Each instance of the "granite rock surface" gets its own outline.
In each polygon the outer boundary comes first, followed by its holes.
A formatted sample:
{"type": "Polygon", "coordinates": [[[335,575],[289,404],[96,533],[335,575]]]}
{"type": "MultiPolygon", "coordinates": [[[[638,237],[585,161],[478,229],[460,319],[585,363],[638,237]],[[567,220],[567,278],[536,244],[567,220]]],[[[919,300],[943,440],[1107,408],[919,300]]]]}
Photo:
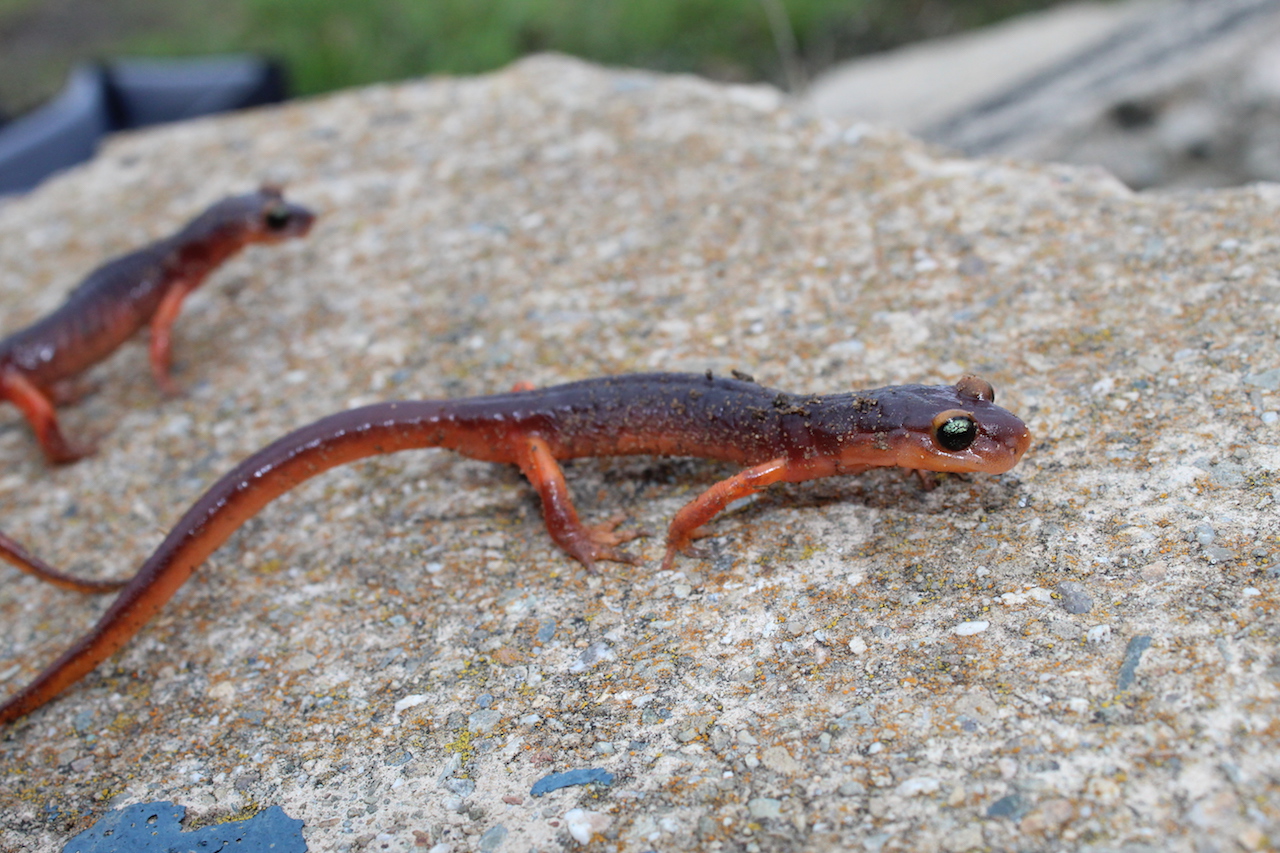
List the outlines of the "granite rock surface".
{"type": "MultiPolygon", "coordinates": [[[[1280,322],[1280,192],[1270,186],[1182,195],[1134,195],[1099,170],[947,158],[898,133],[801,117],[771,89],[734,87],[537,57],[490,76],[382,86],[118,138],[94,161],[0,208],[0,316],[7,330],[49,311],[93,265],[168,231],[215,198],[271,179],[323,214],[308,241],[248,252],[221,270],[190,302],[175,330],[176,400],[152,387],[142,345],[129,346],[88,376],[100,389],[64,413],[71,434],[100,436],[98,456],[50,470],[14,409],[0,415],[0,527],[56,564],[93,576],[131,573],[200,491],[238,460],[287,430],[348,405],[402,397],[451,397],[637,370],[746,370],[768,386],[819,392],[983,374],[1038,438],[1010,475],[945,478],[930,492],[896,471],[775,488],[715,522],[710,555],[659,572],[660,537],[636,543],[644,564],[589,574],[553,546],[519,472],[437,451],[406,452],[330,472],[277,501],[239,531],[122,653],[0,739],[0,849],[53,851],[114,807],[170,799],[186,808],[188,828],[282,806],[315,850],[716,850],[1264,850],[1280,838],[1279,562],[1280,322]],[[531,796],[539,779],[571,770],[582,782],[531,796]]],[[[660,531],[682,503],[732,469],[703,461],[642,459],[575,462],[567,471],[582,513],[660,531]]],[[[0,594],[0,680],[13,691],[91,624],[107,603],[50,588],[6,569],[0,594]]]]}

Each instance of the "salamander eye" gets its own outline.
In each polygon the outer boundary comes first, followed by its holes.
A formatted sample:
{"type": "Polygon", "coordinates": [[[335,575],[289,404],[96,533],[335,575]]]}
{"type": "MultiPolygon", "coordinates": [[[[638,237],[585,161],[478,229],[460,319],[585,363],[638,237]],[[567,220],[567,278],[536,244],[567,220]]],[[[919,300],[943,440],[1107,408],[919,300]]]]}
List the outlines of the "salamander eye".
{"type": "Polygon", "coordinates": [[[970,413],[960,410],[948,410],[939,414],[934,418],[932,427],[935,442],[946,451],[957,452],[967,449],[978,436],[978,425],[970,413]]]}
{"type": "Polygon", "coordinates": [[[267,229],[273,231],[281,231],[288,227],[292,220],[292,214],[288,207],[281,205],[275,205],[268,209],[263,216],[263,221],[267,229]]]}

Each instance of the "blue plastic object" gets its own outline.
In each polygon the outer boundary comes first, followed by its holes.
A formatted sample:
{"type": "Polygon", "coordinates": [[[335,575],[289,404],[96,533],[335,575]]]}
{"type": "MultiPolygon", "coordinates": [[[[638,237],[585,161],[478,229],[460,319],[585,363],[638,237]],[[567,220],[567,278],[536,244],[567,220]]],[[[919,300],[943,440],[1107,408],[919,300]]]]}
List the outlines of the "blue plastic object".
{"type": "Polygon", "coordinates": [[[84,66],[74,69],[64,90],[50,103],[0,128],[0,194],[21,192],[31,188],[47,175],[92,157],[100,138],[112,129],[107,103],[103,94],[105,83],[102,69],[94,66],[84,66]]]}
{"type": "Polygon", "coordinates": [[[285,100],[288,92],[282,68],[276,63],[257,56],[231,55],[191,59],[134,59],[75,67],[61,93],[47,104],[0,127],[0,195],[28,191],[51,173],[91,158],[101,138],[112,131],[130,129],[285,100]]]}
{"type": "Polygon", "coordinates": [[[62,853],[172,853],[176,851],[199,851],[205,853],[305,853],[308,849],[301,832],[303,821],[288,817],[279,806],[269,807],[248,820],[210,825],[188,832],[182,830],[181,823],[186,807],[165,801],[130,805],[108,813],[91,827],[73,838],[63,848],[62,853]]]}
{"type": "Polygon", "coordinates": [[[602,769],[596,768],[581,768],[559,773],[550,774],[535,782],[531,789],[531,796],[541,796],[552,791],[566,787],[596,783],[607,786],[613,782],[614,775],[602,769]]]}

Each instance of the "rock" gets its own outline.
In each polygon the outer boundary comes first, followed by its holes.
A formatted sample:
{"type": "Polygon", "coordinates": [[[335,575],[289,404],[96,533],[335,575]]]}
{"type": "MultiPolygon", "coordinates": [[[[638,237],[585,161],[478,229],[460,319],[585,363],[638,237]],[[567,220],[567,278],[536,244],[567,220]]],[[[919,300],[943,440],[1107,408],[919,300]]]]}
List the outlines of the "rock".
{"type": "MultiPolygon", "coordinates": [[[[540,56],[484,78],[443,78],[382,86],[113,139],[97,160],[0,207],[0,318],[18,324],[55,307],[84,271],[226,194],[270,178],[322,213],[308,241],[246,251],[194,294],[175,328],[176,378],[194,392],[171,400],[152,391],[144,346],[129,346],[90,373],[102,389],[64,412],[69,426],[102,430],[98,455],[50,472],[12,406],[0,410],[0,517],[4,532],[66,569],[129,576],[212,477],[289,430],[347,406],[394,398],[452,398],[632,370],[748,371],[766,386],[826,393],[891,383],[949,383],[978,372],[1036,436],[1012,472],[941,477],[930,491],[891,470],[767,488],[754,503],[706,526],[709,559],[678,555],[674,573],[660,573],[661,536],[628,543],[642,565],[581,569],[547,536],[536,495],[515,470],[437,451],[408,451],[334,469],[267,506],[230,538],[112,661],[3,733],[4,760],[22,783],[0,788],[0,849],[62,850],[72,830],[155,790],[184,803],[200,827],[252,801],[301,817],[314,849],[444,842],[469,850],[501,823],[501,851],[577,847],[562,816],[575,807],[609,814],[604,840],[622,850],[669,849],[684,837],[724,847],[951,849],[975,825],[987,850],[1043,847],[1068,798],[1079,806],[1053,843],[1107,849],[1256,847],[1280,829],[1266,810],[1280,767],[1263,739],[1273,698],[1275,578],[1277,434],[1259,413],[1280,410],[1278,392],[1242,380],[1276,368],[1280,193],[1270,186],[1193,194],[1135,194],[1093,170],[946,155],[895,132],[810,119],[754,90],[540,56]],[[1051,586],[1069,578],[1095,599],[1088,620],[1063,612],[1051,586]],[[542,776],[585,767],[613,779],[531,795],[542,776]],[[1206,520],[1236,560],[1213,566],[1192,533],[1206,520]],[[569,667],[598,642],[616,657],[575,673],[569,667]],[[914,778],[939,782],[907,800],[894,790],[914,778]],[[443,779],[475,782],[467,797],[434,786],[443,779]],[[950,631],[966,619],[990,624],[968,637],[950,631]],[[1153,638],[1141,656],[1125,651],[1133,637],[1153,638]]],[[[701,460],[626,458],[566,463],[566,481],[588,525],[625,512],[621,530],[664,530],[678,508],[737,469],[701,460]]],[[[0,585],[0,674],[9,693],[98,617],[104,604],[13,575],[0,585]]]]}
{"type": "Polygon", "coordinates": [[[1132,0],[1104,6],[1076,3],[1006,21],[997,26],[852,61],[816,78],[804,102],[818,114],[841,118],[883,121],[968,154],[1006,155],[1103,166],[1131,186],[1220,186],[1280,178],[1280,10],[1271,0],[1132,0]],[[949,86],[935,85],[945,75],[949,86]]]}
{"type": "Polygon", "coordinates": [[[907,129],[917,133],[971,110],[1049,72],[1109,37],[1142,15],[1132,4],[1075,2],[1011,18],[992,26],[839,63],[814,78],[802,101],[814,113],[844,121],[865,121],[907,129]],[[937,86],[939,79],[947,79],[947,86],[937,86]]]}

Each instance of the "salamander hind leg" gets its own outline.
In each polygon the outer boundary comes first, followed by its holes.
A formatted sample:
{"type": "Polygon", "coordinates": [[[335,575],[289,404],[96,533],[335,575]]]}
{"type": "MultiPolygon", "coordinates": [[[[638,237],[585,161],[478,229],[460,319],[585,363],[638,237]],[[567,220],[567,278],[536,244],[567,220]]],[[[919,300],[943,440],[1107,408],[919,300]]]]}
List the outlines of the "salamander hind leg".
{"type": "Polygon", "coordinates": [[[516,462],[526,477],[537,490],[541,499],[546,526],[553,540],[572,556],[594,573],[596,560],[604,560],[635,565],[639,559],[619,549],[619,545],[645,534],[640,531],[619,533],[616,529],[622,518],[614,518],[599,525],[591,526],[582,523],[572,502],[562,470],[545,441],[535,435],[514,439],[520,444],[516,462]]]}
{"type": "Polygon", "coordinates": [[[53,403],[48,395],[17,370],[10,368],[0,371],[0,398],[7,399],[16,405],[30,424],[48,461],[55,464],[71,463],[94,452],[94,446],[73,444],[64,437],[59,427],[53,403]]]}

